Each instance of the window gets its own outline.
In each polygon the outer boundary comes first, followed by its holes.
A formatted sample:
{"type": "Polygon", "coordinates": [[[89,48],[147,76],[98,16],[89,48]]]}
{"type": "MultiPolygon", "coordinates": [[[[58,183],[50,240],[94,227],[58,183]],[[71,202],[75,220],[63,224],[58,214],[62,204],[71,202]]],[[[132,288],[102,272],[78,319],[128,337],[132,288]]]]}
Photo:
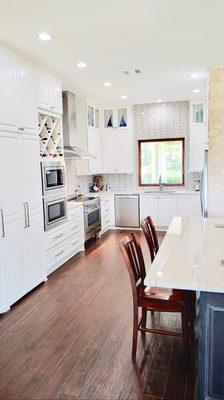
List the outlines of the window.
{"type": "Polygon", "coordinates": [[[142,140],[138,141],[139,149],[139,185],[142,186],[159,185],[160,181],[165,185],[169,186],[176,185],[174,186],[184,185],[184,138],[178,138],[176,139],[164,139],[142,140]]]}

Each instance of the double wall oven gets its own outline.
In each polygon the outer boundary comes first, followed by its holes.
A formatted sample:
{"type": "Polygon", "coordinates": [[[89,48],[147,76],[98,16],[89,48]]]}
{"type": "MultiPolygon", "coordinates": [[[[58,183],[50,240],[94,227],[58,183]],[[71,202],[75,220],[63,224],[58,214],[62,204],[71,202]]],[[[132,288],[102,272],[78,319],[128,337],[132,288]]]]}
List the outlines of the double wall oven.
{"type": "Polygon", "coordinates": [[[63,223],[67,220],[67,201],[65,187],[65,169],[64,162],[60,161],[60,162],[49,161],[47,162],[41,162],[42,180],[43,199],[44,217],[44,222],[46,231],[55,227],[63,223]]]}

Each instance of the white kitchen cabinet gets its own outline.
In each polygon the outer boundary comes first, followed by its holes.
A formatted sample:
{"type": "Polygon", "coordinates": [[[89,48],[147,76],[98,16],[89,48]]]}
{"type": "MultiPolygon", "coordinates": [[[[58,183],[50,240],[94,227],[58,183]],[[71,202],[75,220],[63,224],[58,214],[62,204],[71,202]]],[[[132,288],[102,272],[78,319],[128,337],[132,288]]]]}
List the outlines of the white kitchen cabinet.
{"type": "Polygon", "coordinates": [[[44,263],[44,231],[43,216],[42,209],[31,214],[30,214],[28,227],[25,230],[25,245],[26,263],[26,267],[28,283],[28,290],[32,289],[45,280],[46,280],[46,271],[44,263]]]}
{"type": "Polygon", "coordinates": [[[101,173],[101,147],[102,149],[101,142],[101,134],[99,130],[95,128],[89,128],[88,131],[88,152],[94,156],[96,158],[89,160],[89,173],[94,174],[101,173]]]}
{"type": "Polygon", "coordinates": [[[0,179],[1,190],[0,195],[0,202],[2,213],[1,230],[2,232],[2,221],[4,225],[4,237],[1,238],[2,246],[2,254],[5,270],[5,277],[4,285],[6,289],[7,302],[8,306],[14,303],[36,285],[45,279],[46,275],[44,268],[43,259],[44,249],[42,240],[43,236],[43,217],[41,201],[40,173],[38,139],[36,136],[7,133],[0,133],[0,166],[1,170],[0,179]],[[28,155],[25,151],[29,151],[28,155]]]}
{"type": "Polygon", "coordinates": [[[35,70],[32,64],[20,57],[17,57],[17,64],[15,86],[16,108],[16,121],[19,132],[25,133],[38,134],[37,125],[38,127],[37,114],[37,102],[36,79],[35,70]]]}
{"type": "Polygon", "coordinates": [[[45,70],[39,68],[37,72],[37,80],[38,106],[41,110],[45,110],[50,112],[62,114],[62,92],[61,79],[45,70]]]}
{"type": "Polygon", "coordinates": [[[103,173],[122,173],[133,174],[133,164],[132,135],[130,131],[122,131],[119,130],[115,131],[107,132],[103,131],[102,144],[103,173]]]}
{"type": "Polygon", "coordinates": [[[177,216],[178,212],[177,205],[177,196],[175,195],[163,195],[158,197],[158,222],[159,226],[169,226],[173,218],[177,216]]]}
{"type": "Polygon", "coordinates": [[[106,196],[101,197],[101,230],[100,234],[102,234],[109,230],[115,224],[114,219],[114,196],[110,195],[106,196]]]}
{"type": "Polygon", "coordinates": [[[145,194],[140,196],[140,210],[141,220],[150,215],[153,220],[155,225],[158,225],[159,220],[158,211],[158,196],[156,195],[151,195],[145,194]]]}
{"type": "Polygon", "coordinates": [[[16,130],[16,123],[15,100],[15,86],[16,64],[16,57],[10,52],[4,48],[0,47],[0,130],[7,131],[16,130]]]}
{"type": "Polygon", "coordinates": [[[63,264],[65,262],[79,252],[84,250],[84,220],[83,207],[80,203],[80,205],[76,207],[68,207],[68,221],[61,225],[45,233],[45,242],[46,246],[45,261],[45,267],[48,275],[63,264]]]}
{"type": "Polygon", "coordinates": [[[208,143],[208,128],[207,124],[195,124],[190,126],[190,171],[193,172],[200,172],[203,170],[204,166],[205,154],[205,150],[207,149],[208,143]]]}
{"type": "Polygon", "coordinates": [[[145,194],[141,196],[141,205],[140,209],[141,219],[145,218],[150,215],[154,222],[157,227],[168,227],[173,218],[178,215],[178,209],[177,204],[178,204],[176,195],[154,194],[145,194]]]}

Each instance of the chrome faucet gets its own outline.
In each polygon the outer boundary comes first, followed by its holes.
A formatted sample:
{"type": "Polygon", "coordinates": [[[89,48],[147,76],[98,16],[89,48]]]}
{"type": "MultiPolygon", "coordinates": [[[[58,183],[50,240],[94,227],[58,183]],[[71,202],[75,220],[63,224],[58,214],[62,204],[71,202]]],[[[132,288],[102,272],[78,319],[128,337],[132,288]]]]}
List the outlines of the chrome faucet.
{"type": "Polygon", "coordinates": [[[160,174],[159,179],[159,183],[160,191],[162,191],[163,187],[162,178],[160,174]]]}

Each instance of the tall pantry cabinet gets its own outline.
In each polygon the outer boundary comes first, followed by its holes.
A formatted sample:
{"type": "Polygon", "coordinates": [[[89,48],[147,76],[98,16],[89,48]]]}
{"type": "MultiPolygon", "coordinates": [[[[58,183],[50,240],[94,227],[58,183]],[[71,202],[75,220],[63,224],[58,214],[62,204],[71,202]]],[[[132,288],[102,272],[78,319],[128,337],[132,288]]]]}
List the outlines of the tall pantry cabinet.
{"type": "Polygon", "coordinates": [[[44,266],[44,247],[43,243],[44,235],[41,186],[38,131],[36,73],[35,66],[28,61],[3,48],[0,48],[0,313],[8,310],[12,304],[37,285],[46,279],[46,272],[44,266]]]}

